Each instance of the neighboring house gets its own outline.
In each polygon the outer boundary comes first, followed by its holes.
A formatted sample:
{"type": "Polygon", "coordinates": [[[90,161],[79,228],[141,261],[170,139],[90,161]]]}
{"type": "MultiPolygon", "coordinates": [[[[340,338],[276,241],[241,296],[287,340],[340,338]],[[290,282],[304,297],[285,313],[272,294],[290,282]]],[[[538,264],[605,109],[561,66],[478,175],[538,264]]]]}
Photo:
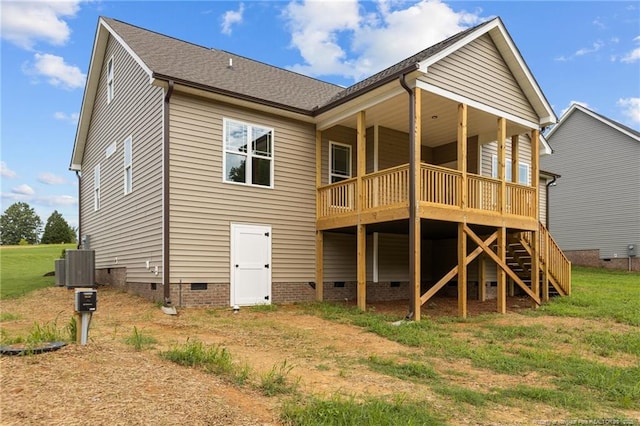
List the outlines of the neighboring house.
{"type": "Polygon", "coordinates": [[[201,47],[108,18],[99,21],[70,168],[80,175],[80,231],[85,247],[95,249],[97,279],[173,305],[246,305],[276,302],[355,299],[363,310],[367,300],[410,300],[409,313],[419,320],[421,305],[456,277],[460,314],[466,315],[467,292],[486,298],[486,273],[497,268],[497,310],[505,312],[507,276],[538,304],[547,298],[550,282],[560,294],[570,293],[570,267],[538,218],[539,154],[548,150],[538,130],[557,121],[552,110],[499,18],[455,35],[346,89],[223,51],[201,47]]]}
{"type": "Polygon", "coordinates": [[[557,185],[549,191],[551,216],[549,225],[559,244],[574,264],[640,271],[640,186],[640,132],[618,123],[580,105],[573,104],[546,136],[555,153],[543,160],[543,166],[562,175],[557,185]]]}

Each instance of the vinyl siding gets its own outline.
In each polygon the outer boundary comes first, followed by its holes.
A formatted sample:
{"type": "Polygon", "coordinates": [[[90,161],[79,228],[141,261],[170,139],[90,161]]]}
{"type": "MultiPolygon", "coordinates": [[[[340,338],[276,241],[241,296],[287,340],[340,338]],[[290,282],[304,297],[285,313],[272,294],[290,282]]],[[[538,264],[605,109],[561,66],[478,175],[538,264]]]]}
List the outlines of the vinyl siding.
{"type": "Polygon", "coordinates": [[[534,122],[539,121],[535,111],[528,101],[489,35],[487,34],[447,56],[429,67],[428,72],[425,76],[427,82],[436,86],[450,91],[486,105],[491,106],[520,118],[534,122]]]}
{"type": "Polygon", "coordinates": [[[632,243],[640,246],[640,143],[615,129],[579,110],[575,110],[550,137],[549,142],[555,152],[542,160],[542,169],[554,171],[562,176],[549,191],[550,215],[550,230],[563,250],[580,250],[599,249],[602,258],[627,257],[627,245],[632,243]]]}
{"type": "MultiPolygon", "coordinates": [[[[497,141],[481,144],[481,152],[480,175],[491,177],[492,175],[492,156],[497,154],[497,141]]],[[[531,182],[531,140],[529,136],[525,134],[526,135],[520,135],[518,144],[519,158],[519,162],[525,163],[529,165],[529,182],[531,182]]],[[[512,155],[512,147],[511,138],[507,138],[505,145],[507,161],[511,161],[512,155]]]]}
{"type": "Polygon", "coordinates": [[[162,124],[163,90],[150,85],[148,76],[115,39],[109,38],[88,134],[85,153],[82,161],[81,206],[82,234],[90,236],[90,247],[96,251],[96,268],[127,267],[127,282],[161,282],[162,274],[155,276],[144,267],[147,260],[162,271],[162,124]],[[132,135],[133,179],[133,192],[124,196],[124,140],[132,135]],[[93,179],[93,169],[100,163],[101,177],[101,194],[100,209],[94,212],[93,179]],[[107,105],[106,82],[107,61],[114,56],[114,99],[107,105]],[[105,153],[106,147],[116,142],[116,151],[107,159],[105,153]]]}
{"type": "Polygon", "coordinates": [[[264,224],[272,226],[272,282],[307,282],[315,279],[315,131],[312,125],[258,113],[175,93],[171,101],[170,134],[170,192],[171,282],[230,282],[230,223],[264,224]],[[223,182],[223,118],[231,119],[274,129],[274,189],[223,182]]]}

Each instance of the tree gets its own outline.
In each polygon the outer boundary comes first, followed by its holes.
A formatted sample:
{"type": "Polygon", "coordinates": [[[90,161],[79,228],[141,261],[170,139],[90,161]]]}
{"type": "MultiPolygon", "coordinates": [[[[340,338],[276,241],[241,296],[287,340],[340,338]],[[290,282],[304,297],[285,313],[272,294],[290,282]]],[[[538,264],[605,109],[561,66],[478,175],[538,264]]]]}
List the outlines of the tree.
{"type": "Polygon", "coordinates": [[[23,239],[30,244],[36,244],[38,241],[38,237],[42,229],[42,222],[40,218],[30,206],[24,202],[17,202],[8,207],[0,217],[0,239],[2,245],[17,245],[23,239]]]}
{"type": "Polygon", "coordinates": [[[56,209],[49,217],[45,226],[43,235],[41,241],[42,244],[72,243],[76,242],[76,237],[74,229],[69,225],[60,213],[56,209]]]}

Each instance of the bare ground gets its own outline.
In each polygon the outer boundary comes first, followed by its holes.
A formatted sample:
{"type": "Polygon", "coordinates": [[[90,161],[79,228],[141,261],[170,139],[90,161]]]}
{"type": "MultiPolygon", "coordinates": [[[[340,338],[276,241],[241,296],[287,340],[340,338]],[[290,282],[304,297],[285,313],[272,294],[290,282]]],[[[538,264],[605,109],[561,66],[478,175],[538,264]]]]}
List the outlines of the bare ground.
{"type": "MultiPolygon", "coordinates": [[[[225,346],[238,363],[246,363],[252,368],[254,385],[261,374],[286,361],[292,368],[290,379],[299,381],[298,393],[328,398],[335,394],[361,398],[370,396],[389,397],[403,395],[422,401],[433,411],[444,415],[454,424],[532,424],[537,419],[565,419],[562,410],[541,404],[531,404],[527,408],[499,405],[453,411],[451,402],[432,392],[429,387],[379,374],[368,369],[361,361],[370,356],[405,359],[422,352],[379,337],[360,328],[328,321],[306,314],[298,306],[283,306],[269,313],[243,308],[237,315],[226,309],[189,308],[180,310],[177,316],[167,316],[155,305],[143,299],[108,288],[100,288],[98,308],[92,319],[89,345],[71,344],[55,352],[23,357],[0,357],[0,423],[4,425],[47,424],[106,424],[277,425],[284,396],[267,398],[251,384],[239,386],[217,376],[192,368],[182,367],[160,358],[157,353],[189,339],[225,346]],[[138,351],[124,342],[135,326],[142,335],[154,337],[159,342],[149,349],[138,351]]],[[[0,301],[0,312],[13,314],[15,318],[1,323],[2,330],[10,336],[26,334],[33,324],[57,323],[58,327],[64,327],[73,313],[73,293],[63,288],[47,288],[21,298],[0,301]]],[[[518,376],[503,375],[472,367],[468,361],[433,359],[433,367],[451,381],[461,386],[478,390],[522,384],[545,386],[545,379],[533,374],[518,376]]],[[[452,315],[456,313],[456,299],[437,299],[423,311],[423,316],[452,315]]],[[[392,312],[402,317],[406,306],[397,304],[380,304],[373,307],[379,312],[392,312]]],[[[495,311],[495,302],[478,303],[470,302],[470,314],[495,311]]],[[[511,312],[498,321],[504,324],[522,324],[523,316],[511,312]]],[[[525,321],[563,324],[568,318],[527,317],[525,321]]],[[[528,306],[523,300],[509,299],[510,311],[528,306]]],[[[596,322],[580,320],[582,326],[604,327],[596,322]]],[[[628,412],[629,418],[640,418],[640,413],[628,412]]],[[[465,322],[461,327],[474,327],[465,322]]]]}

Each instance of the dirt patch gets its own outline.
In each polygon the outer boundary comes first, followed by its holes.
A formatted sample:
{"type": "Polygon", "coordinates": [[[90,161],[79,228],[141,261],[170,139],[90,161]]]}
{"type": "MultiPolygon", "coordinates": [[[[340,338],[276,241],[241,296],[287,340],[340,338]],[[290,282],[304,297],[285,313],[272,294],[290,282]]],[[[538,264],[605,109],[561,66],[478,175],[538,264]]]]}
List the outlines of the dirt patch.
{"type": "MultiPolygon", "coordinates": [[[[283,306],[274,311],[266,312],[243,308],[236,315],[229,309],[182,308],[177,316],[167,316],[155,305],[143,299],[109,288],[100,288],[98,292],[98,311],[93,315],[88,346],[71,344],[55,352],[25,357],[0,357],[1,425],[43,424],[121,424],[278,425],[281,406],[286,397],[266,397],[255,386],[263,374],[285,362],[291,367],[290,380],[299,382],[298,392],[326,397],[338,394],[364,398],[369,396],[392,397],[401,395],[422,401],[435,412],[443,413],[455,424],[526,424],[538,418],[564,419],[562,410],[539,404],[526,409],[492,403],[480,410],[468,404],[466,412],[453,412],[451,400],[434,393],[429,386],[380,374],[369,369],[363,361],[373,355],[384,358],[409,359],[413,356],[424,356],[423,350],[401,345],[355,327],[328,321],[306,313],[298,306],[283,306]],[[248,364],[252,371],[251,383],[240,387],[212,374],[176,365],[159,357],[158,353],[188,340],[197,340],[226,347],[237,362],[248,364]],[[135,328],[142,334],[158,340],[153,347],[139,352],[125,342],[135,328]]],[[[1,323],[2,331],[10,336],[25,335],[33,324],[56,323],[59,328],[64,327],[73,315],[73,292],[62,288],[47,288],[20,298],[0,301],[0,312],[10,314],[10,319],[1,323]]],[[[432,367],[450,383],[478,391],[521,384],[545,385],[546,381],[534,374],[519,376],[502,375],[474,367],[466,360],[433,359],[432,367]]],[[[423,315],[435,317],[458,312],[454,298],[441,298],[424,308],[423,315]]],[[[375,304],[375,310],[403,317],[407,303],[375,304]]],[[[495,311],[495,302],[469,303],[470,315],[495,311]]],[[[524,316],[509,314],[497,321],[504,324],[522,324],[524,316]]],[[[514,298],[509,301],[510,310],[524,309],[527,302],[514,298]]],[[[461,332],[476,326],[472,323],[460,323],[461,332]]],[[[538,317],[526,317],[527,324],[542,322],[538,317]]]]}

